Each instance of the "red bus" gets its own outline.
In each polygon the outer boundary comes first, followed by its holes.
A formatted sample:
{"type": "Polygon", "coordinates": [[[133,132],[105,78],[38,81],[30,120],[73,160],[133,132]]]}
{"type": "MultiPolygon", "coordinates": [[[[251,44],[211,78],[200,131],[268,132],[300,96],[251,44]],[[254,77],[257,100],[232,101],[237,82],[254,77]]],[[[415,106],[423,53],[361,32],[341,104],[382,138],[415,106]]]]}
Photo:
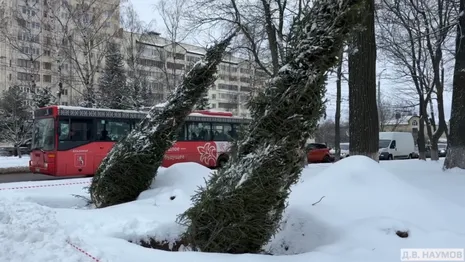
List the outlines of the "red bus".
{"type": "MultiPolygon", "coordinates": [[[[123,110],[88,108],[64,106],[51,106],[38,109],[34,112],[32,148],[30,155],[29,168],[31,172],[55,176],[92,176],[114,144],[129,133],[141,119],[146,117],[147,112],[123,110]]],[[[165,154],[162,166],[167,167],[179,162],[196,162],[210,168],[219,167],[228,161],[228,156],[231,138],[235,138],[240,125],[250,123],[249,119],[235,117],[228,112],[195,111],[188,116],[178,136],[178,140],[165,154]]]]}

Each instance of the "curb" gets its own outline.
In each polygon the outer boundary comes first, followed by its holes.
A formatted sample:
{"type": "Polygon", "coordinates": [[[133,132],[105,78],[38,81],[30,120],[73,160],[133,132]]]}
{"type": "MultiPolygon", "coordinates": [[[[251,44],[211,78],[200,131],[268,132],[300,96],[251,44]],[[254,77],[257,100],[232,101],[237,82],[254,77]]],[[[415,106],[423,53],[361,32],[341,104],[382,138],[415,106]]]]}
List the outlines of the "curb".
{"type": "Polygon", "coordinates": [[[14,167],[0,168],[0,175],[5,174],[19,174],[30,173],[30,171],[28,166],[17,166],[19,167],[14,167]]]}

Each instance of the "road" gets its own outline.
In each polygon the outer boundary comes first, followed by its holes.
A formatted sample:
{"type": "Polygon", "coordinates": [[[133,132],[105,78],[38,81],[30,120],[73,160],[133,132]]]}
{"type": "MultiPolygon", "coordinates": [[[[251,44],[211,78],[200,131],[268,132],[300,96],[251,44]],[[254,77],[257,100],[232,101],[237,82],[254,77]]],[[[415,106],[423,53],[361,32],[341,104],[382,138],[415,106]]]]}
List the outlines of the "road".
{"type": "Polygon", "coordinates": [[[66,179],[70,179],[68,178],[60,178],[38,174],[26,173],[27,174],[21,173],[19,174],[0,174],[0,183],[20,182],[29,181],[40,181],[49,180],[66,179]]]}

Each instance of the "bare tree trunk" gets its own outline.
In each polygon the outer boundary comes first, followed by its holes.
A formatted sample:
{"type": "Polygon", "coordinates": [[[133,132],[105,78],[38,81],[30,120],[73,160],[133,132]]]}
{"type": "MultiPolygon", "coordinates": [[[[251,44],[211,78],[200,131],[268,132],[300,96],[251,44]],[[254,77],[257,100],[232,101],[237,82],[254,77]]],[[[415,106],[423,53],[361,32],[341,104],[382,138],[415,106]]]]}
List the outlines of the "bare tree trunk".
{"type": "Polygon", "coordinates": [[[430,139],[431,148],[431,154],[430,159],[435,161],[439,160],[438,147],[438,139],[437,141],[434,137],[430,139]]]}
{"type": "Polygon", "coordinates": [[[17,154],[18,158],[22,158],[22,155],[21,150],[19,145],[15,145],[15,150],[17,154]]]}
{"type": "Polygon", "coordinates": [[[336,91],[336,102],[335,123],[335,142],[334,140],[335,146],[335,161],[339,160],[341,155],[340,142],[341,139],[340,134],[340,127],[341,107],[341,103],[342,97],[341,93],[342,85],[342,70],[344,51],[342,48],[339,58],[337,70],[336,91]]]}
{"type": "Polygon", "coordinates": [[[350,111],[349,115],[350,151],[350,155],[364,155],[371,158],[376,161],[379,161],[378,147],[379,139],[379,128],[376,97],[376,49],[374,19],[374,0],[366,0],[364,9],[366,13],[360,16],[365,18],[362,24],[362,29],[354,35],[354,41],[349,56],[349,105],[350,111]]]}
{"type": "Polygon", "coordinates": [[[423,111],[422,106],[424,103],[424,102],[421,98],[420,100],[420,119],[419,124],[418,141],[419,160],[426,160],[426,148],[425,133],[424,135],[425,129],[425,123],[424,118],[422,113],[423,111]]]}
{"type": "MultiPolygon", "coordinates": [[[[448,143],[449,145],[446,159],[444,163],[444,169],[449,169],[457,167],[465,170],[465,43],[462,36],[465,35],[465,15],[460,15],[459,18],[459,23],[457,27],[456,48],[456,56],[453,83],[452,108],[450,124],[450,130],[448,143]]],[[[465,0],[460,0],[460,7],[459,12],[462,14],[465,10],[465,0]]]]}

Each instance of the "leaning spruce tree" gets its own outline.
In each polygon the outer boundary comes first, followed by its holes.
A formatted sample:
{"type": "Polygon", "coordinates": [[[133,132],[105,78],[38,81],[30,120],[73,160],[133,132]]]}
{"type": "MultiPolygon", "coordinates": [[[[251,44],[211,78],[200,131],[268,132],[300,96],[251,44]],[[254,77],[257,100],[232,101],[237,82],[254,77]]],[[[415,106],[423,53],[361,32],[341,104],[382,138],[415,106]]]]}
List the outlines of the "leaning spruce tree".
{"type": "Polygon", "coordinates": [[[198,102],[195,107],[196,110],[206,110],[210,109],[209,102],[208,92],[205,92],[202,97],[198,102]]]}
{"type": "Polygon", "coordinates": [[[225,168],[213,173],[209,181],[191,198],[195,205],[177,218],[179,223],[186,226],[186,231],[181,238],[195,250],[206,252],[235,253],[260,253],[263,247],[278,230],[291,186],[298,181],[302,168],[302,146],[316,128],[318,119],[322,116],[324,109],[323,99],[327,71],[336,65],[341,48],[358,19],[355,14],[362,0],[320,0],[314,2],[313,6],[300,21],[294,21],[291,31],[290,55],[287,64],[281,68],[276,78],[271,81],[271,87],[250,102],[249,107],[254,119],[244,137],[237,143],[235,151],[225,168]]]}
{"type": "Polygon", "coordinates": [[[184,78],[182,83],[168,99],[167,106],[162,109],[152,108],[146,118],[126,137],[115,145],[103,161],[94,176],[89,190],[92,201],[98,208],[119,204],[135,200],[141,192],[148,189],[152,182],[167,150],[172,146],[185,119],[209,87],[213,84],[216,79],[217,66],[222,60],[223,54],[235,34],[232,34],[224,40],[208,49],[204,59],[196,63],[184,78]]]}

